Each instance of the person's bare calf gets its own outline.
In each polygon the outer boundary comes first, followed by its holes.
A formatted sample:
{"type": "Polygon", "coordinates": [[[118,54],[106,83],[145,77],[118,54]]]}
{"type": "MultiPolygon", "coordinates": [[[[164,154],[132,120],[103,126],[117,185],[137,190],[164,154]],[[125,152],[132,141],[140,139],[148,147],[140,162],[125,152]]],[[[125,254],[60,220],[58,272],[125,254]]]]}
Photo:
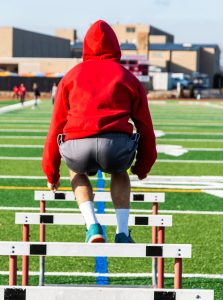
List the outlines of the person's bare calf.
{"type": "Polygon", "coordinates": [[[82,203],[83,203],[87,201],[93,201],[93,192],[91,184],[89,179],[87,175],[83,173],[77,173],[73,171],[70,170],[70,178],[72,189],[74,193],[76,199],[79,207],[82,203]]]}
{"type": "Polygon", "coordinates": [[[115,208],[117,209],[121,208],[122,209],[129,209],[130,205],[130,181],[129,176],[127,172],[122,172],[124,173],[113,173],[111,177],[111,185],[110,183],[111,194],[112,200],[115,208]]]}
{"type": "Polygon", "coordinates": [[[87,227],[86,242],[91,243],[96,243],[105,242],[105,240],[103,236],[103,231],[101,226],[99,223],[95,214],[94,208],[93,197],[93,190],[89,179],[87,175],[82,173],[77,173],[70,170],[70,178],[73,191],[78,204],[80,210],[84,218],[87,227]]]}

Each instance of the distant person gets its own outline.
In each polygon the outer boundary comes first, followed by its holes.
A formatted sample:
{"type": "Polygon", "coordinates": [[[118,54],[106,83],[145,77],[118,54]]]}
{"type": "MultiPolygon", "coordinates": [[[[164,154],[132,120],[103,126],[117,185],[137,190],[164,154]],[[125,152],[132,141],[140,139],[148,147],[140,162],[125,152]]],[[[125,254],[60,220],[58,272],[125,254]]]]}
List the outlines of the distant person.
{"type": "Polygon", "coordinates": [[[57,85],[56,83],[53,83],[51,94],[52,105],[54,105],[55,97],[56,97],[57,85]]]}
{"type": "Polygon", "coordinates": [[[23,107],[25,99],[25,98],[27,90],[23,83],[21,83],[19,87],[19,94],[20,102],[23,107]]]}
{"type": "Polygon", "coordinates": [[[13,99],[19,99],[19,88],[16,84],[13,88],[13,99]]]}
{"type": "Polygon", "coordinates": [[[193,83],[190,83],[189,86],[189,98],[193,98],[191,99],[195,98],[194,86],[193,83]]]}
{"type": "Polygon", "coordinates": [[[37,83],[34,83],[33,86],[34,100],[35,100],[34,105],[35,106],[32,108],[36,108],[38,104],[38,100],[39,100],[41,94],[39,89],[37,83]]]}
{"type": "Polygon", "coordinates": [[[43,153],[42,168],[48,179],[48,188],[55,193],[59,186],[61,155],[70,170],[70,176],[71,184],[81,212],[84,218],[87,228],[86,243],[105,242],[102,229],[95,214],[93,199],[93,190],[88,176],[96,174],[99,169],[111,175],[111,194],[116,213],[117,223],[115,238],[115,243],[133,243],[128,227],[130,200],[130,180],[127,171],[133,162],[137,148],[136,159],[131,169],[132,173],[137,175],[140,180],[146,178],[156,159],[156,152],[155,137],[146,94],[144,89],[138,79],[120,64],[121,53],[119,43],[113,30],[106,22],[99,20],[90,27],[84,39],[83,56],[83,62],[72,68],[60,81],[57,92],[50,126],[43,153]],[[137,133],[133,133],[134,127],[130,119],[134,122],[137,133]]]}

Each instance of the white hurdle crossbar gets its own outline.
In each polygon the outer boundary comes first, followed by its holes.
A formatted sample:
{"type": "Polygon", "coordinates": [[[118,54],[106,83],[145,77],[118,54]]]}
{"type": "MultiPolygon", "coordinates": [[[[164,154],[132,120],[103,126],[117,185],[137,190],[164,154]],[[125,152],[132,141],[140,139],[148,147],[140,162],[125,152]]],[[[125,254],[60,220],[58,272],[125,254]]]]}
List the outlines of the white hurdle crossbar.
{"type": "MultiPolygon", "coordinates": [[[[48,191],[34,191],[34,198],[36,201],[40,201],[40,212],[45,214],[46,210],[46,201],[73,201],[75,200],[73,192],[56,192],[56,193],[48,191]]],[[[130,202],[147,203],[152,203],[152,210],[154,215],[158,215],[158,203],[162,203],[165,202],[165,193],[135,192],[131,192],[130,197],[130,202]]],[[[163,275],[158,274],[164,274],[164,263],[162,258],[158,258],[158,264],[156,258],[152,258],[152,278],[153,286],[158,286],[156,287],[162,288],[164,283],[163,280],[164,279],[163,275]],[[157,273],[158,275],[158,281],[157,278],[157,273]]],[[[159,227],[159,230],[156,226],[152,226],[152,243],[164,243],[164,227],[159,227]]],[[[102,192],[100,190],[94,193],[94,201],[97,202],[101,201],[104,202],[112,202],[110,192],[102,192]]],[[[44,257],[40,257],[40,275],[39,284],[42,285],[44,284],[44,272],[45,264],[44,257]]],[[[40,224],[40,242],[45,242],[45,224],[40,224]]]]}
{"type": "MultiPolygon", "coordinates": [[[[76,213],[65,213],[67,214],[61,213],[15,213],[15,224],[40,224],[63,225],[85,225],[85,221],[82,214],[76,213]]],[[[129,214],[129,221],[128,226],[147,226],[168,227],[172,226],[172,215],[133,215],[129,214]]],[[[101,225],[108,225],[115,226],[117,223],[115,214],[96,214],[98,220],[101,225]]]]}
{"type": "Polygon", "coordinates": [[[100,256],[115,257],[128,257],[135,258],[150,257],[175,258],[175,267],[174,288],[181,288],[182,272],[182,258],[191,258],[192,246],[188,244],[114,244],[94,243],[90,244],[84,243],[64,243],[52,242],[44,243],[36,242],[38,243],[28,242],[0,242],[0,255],[9,256],[9,285],[16,285],[17,279],[17,256],[63,256],[86,257],[96,257],[100,256]]]}
{"type": "MultiPolygon", "coordinates": [[[[64,214],[58,213],[16,213],[16,217],[15,224],[23,224],[23,241],[29,241],[29,224],[62,225],[84,225],[85,223],[84,219],[82,214],[74,214],[68,213],[64,214]]],[[[168,215],[129,215],[129,226],[154,226],[158,227],[158,237],[159,243],[164,243],[164,239],[163,239],[165,231],[165,227],[172,226],[172,216],[168,215]],[[162,235],[160,238],[160,233],[162,235]]],[[[97,214],[97,218],[100,224],[105,225],[117,225],[116,216],[113,214],[97,214]]],[[[22,260],[22,285],[28,285],[28,270],[29,258],[25,255],[22,260]]],[[[158,282],[163,284],[157,287],[163,287],[164,273],[164,262],[163,258],[159,258],[159,261],[161,261],[161,266],[162,268],[158,270],[158,282]]],[[[40,270],[41,286],[44,281],[44,266],[40,265],[40,270]]],[[[46,238],[46,227],[45,229],[45,240],[46,238]]],[[[41,258],[42,263],[45,259],[41,258]]]]}
{"type": "Polygon", "coordinates": [[[0,286],[0,300],[13,300],[17,299],[22,300],[87,300],[116,300],[120,299],[125,300],[134,300],[138,299],[143,300],[214,300],[214,290],[186,289],[151,289],[143,287],[119,287],[121,286],[113,287],[88,287],[90,286],[82,287],[77,286],[75,287],[49,287],[51,286],[43,287],[25,287],[19,286],[15,287],[5,286],[0,286]]]}
{"type": "Polygon", "coordinates": [[[20,255],[37,256],[41,255],[46,256],[58,256],[93,257],[101,256],[116,257],[132,257],[136,258],[149,257],[178,258],[191,258],[192,248],[191,244],[155,244],[157,245],[149,244],[126,244],[104,243],[81,243],[59,242],[47,242],[43,243],[39,242],[22,242],[4,241],[0,243],[0,255],[16,256],[20,255]]]}
{"type": "MultiPolygon", "coordinates": [[[[35,191],[34,198],[37,201],[61,201],[59,202],[66,201],[73,201],[75,200],[74,193],[72,192],[56,192],[56,193],[48,191],[35,191]]],[[[138,192],[131,192],[130,197],[130,201],[133,202],[151,202],[149,203],[157,202],[157,203],[161,202],[161,203],[165,202],[165,193],[153,193],[147,192],[149,193],[142,192],[144,193],[138,192]]],[[[99,192],[94,192],[94,201],[99,202],[97,201],[110,202],[112,201],[111,197],[110,192],[103,192],[97,191],[99,192]]]]}

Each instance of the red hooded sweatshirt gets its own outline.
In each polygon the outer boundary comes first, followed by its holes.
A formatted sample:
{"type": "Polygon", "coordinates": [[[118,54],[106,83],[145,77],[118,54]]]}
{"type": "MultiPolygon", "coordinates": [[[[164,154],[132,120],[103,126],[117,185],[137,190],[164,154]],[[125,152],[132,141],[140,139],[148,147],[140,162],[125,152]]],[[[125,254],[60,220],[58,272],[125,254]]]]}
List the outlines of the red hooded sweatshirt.
{"type": "Polygon", "coordinates": [[[123,67],[119,63],[121,55],[119,44],[116,36],[113,30],[106,22],[99,20],[92,25],[87,32],[84,40],[83,55],[83,62],[72,68],[64,77],[60,82],[57,91],[51,122],[43,153],[42,168],[50,183],[56,183],[60,176],[59,171],[61,159],[57,143],[57,136],[62,133],[65,134],[65,140],[84,138],[98,134],[108,132],[122,132],[131,135],[133,131],[133,125],[129,122],[130,118],[133,121],[137,131],[140,135],[139,143],[135,165],[133,168],[133,172],[143,179],[150,170],[156,159],[156,153],[155,138],[146,95],[144,89],[136,77],[123,67]]]}

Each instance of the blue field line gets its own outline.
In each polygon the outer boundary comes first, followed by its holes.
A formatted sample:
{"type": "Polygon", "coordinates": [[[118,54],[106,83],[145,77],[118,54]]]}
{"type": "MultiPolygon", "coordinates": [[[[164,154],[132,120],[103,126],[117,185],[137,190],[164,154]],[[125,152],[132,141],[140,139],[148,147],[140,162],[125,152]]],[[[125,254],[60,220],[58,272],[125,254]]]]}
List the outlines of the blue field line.
{"type": "MultiPolygon", "coordinates": [[[[106,273],[104,274],[108,273],[108,266],[107,257],[96,257],[95,260],[95,272],[101,274],[106,273]]],[[[102,172],[99,169],[97,174],[98,178],[97,184],[97,188],[100,188],[101,191],[104,191],[104,181],[102,172]]],[[[97,276],[96,279],[96,284],[101,285],[108,285],[109,283],[109,278],[106,276],[97,276]]],[[[104,214],[105,212],[105,202],[98,202],[96,203],[97,213],[100,214],[104,214]]],[[[105,239],[106,239],[106,227],[104,226],[102,226],[105,239]]]]}

